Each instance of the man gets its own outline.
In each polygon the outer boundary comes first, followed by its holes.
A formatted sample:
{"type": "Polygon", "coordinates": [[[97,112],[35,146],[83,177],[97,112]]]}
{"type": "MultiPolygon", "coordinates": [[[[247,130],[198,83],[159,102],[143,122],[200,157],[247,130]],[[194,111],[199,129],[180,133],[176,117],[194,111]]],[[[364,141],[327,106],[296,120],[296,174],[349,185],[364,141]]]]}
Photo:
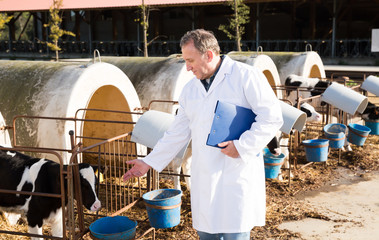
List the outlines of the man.
{"type": "Polygon", "coordinates": [[[195,76],[184,88],[179,99],[179,110],[173,123],[156,145],[151,153],[142,160],[138,159],[128,162],[134,165],[124,176],[124,182],[133,177],[139,177],[144,175],[151,167],[158,171],[162,170],[176,155],[192,137],[191,205],[193,220],[193,225],[201,239],[219,239],[246,240],[250,239],[250,231],[255,226],[263,226],[265,222],[265,185],[264,166],[262,150],[273,137],[282,125],[282,115],[278,100],[263,74],[256,68],[233,60],[226,56],[221,57],[218,42],[212,33],[205,30],[200,29],[187,32],[181,39],[182,56],[186,63],[187,70],[192,71],[195,76]],[[257,116],[250,129],[242,134],[238,140],[224,142],[219,144],[222,149],[205,145],[210,131],[214,115],[214,109],[218,100],[252,109],[257,116]]]}

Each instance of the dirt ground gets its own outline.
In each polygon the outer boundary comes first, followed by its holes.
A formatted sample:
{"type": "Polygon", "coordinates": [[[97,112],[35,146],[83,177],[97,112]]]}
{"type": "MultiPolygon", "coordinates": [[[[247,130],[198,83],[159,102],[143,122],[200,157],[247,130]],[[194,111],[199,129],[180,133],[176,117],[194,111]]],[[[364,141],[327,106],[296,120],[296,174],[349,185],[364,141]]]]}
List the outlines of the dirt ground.
{"type": "MultiPolygon", "coordinates": [[[[339,150],[330,150],[327,162],[310,164],[306,161],[304,151],[300,150],[297,160],[297,168],[292,170],[294,175],[289,184],[288,180],[281,181],[270,179],[266,179],[267,208],[266,225],[262,227],[257,227],[252,230],[251,235],[254,239],[377,239],[379,222],[375,213],[379,212],[379,136],[369,135],[363,147],[352,145],[353,151],[349,152],[341,152],[341,160],[338,156],[339,150]]],[[[182,185],[183,192],[181,214],[181,222],[178,226],[168,229],[157,229],[154,238],[167,240],[174,239],[197,239],[196,231],[192,227],[189,193],[184,185],[182,185]]],[[[133,216],[140,214],[138,218],[137,236],[150,228],[144,204],[141,202],[129,212],[133,216]]],[[[8,226],[5,222],[4,217],[0,216],[0,230],[26,231],[25,221],[15,227],[8,226]]],[[[0,239],[29,239],[24,237],[0,234],[0,239]]],[[[160,188],[172,187],[171,183],[167,181],[162,182],[160,188]]],[[[152,239],[151,233],[139,239],[152,239]]],[[[83,239],[91,239],[88,234],[83,239]]],[[[43,231],[47,233],[48,229],[43,231]]]]}
{"type": "MultiPolygon", "coordinates": [[[[267,203],[267,212],[266,225],[262,227],[257,227],[252,230],[251,236],[255,239],[378,239],[372,234],[377,231],[378,221],[375,213],[379,208],[379,190],[378,186],[379,180],[379,136],[369,135],[363,147],[352,145],[353,151],[349,152],[341,152],[341,157],[339,161],[338,150],[330,150],[327,162],[321,163],[316,163],[309,165],[305,158],[304,152],[300,152],[298,158],[298,167],[293,172],[294,176],[289,185],[288,181],[280,181],[267,179],[266,183],[267,203]],[[368,234],[358,234],[363,231],[368,234]]],[[[184,200],[185,204],[182,214],[182,223],[178,226],[168,230],[157,230],[157,239],[197,239],[196,233],[191,226],[189,203],[187,197],[188,191],[184,191],[185,196],[184,200]]]]}
{"type": "MultiPolygon", "coordinates": [[[[306,161],[304,151],[299,152],[297,162],[297,168],[293,170],[293,177],[289,184],[288,180],[282,181],[266,179],[267,209],[266,225],[262,227],[257,227],[252,230],[251,235],[254,239],[374,239],[377,235],[370,235],[377,231],[378,221],[375,213],[379,206],[379,190],[378,186],[379,180],[379,136],[370,135],[362,148],[351,144],[353,151],[349,152],[342,152],[339,159],[339,150],[330,150],[327,162],[310,164],[306,161]],[[358,233],[362,231],[367,232],[366,236],[358,233]]],[[[181,224],[173,228],[165,230],[161,229],[156,231],[156,239],[197,239],[196,231],[192,227],[189,197],[189,192],[184,189],[183,203],[181,217],[181,224]]]]}

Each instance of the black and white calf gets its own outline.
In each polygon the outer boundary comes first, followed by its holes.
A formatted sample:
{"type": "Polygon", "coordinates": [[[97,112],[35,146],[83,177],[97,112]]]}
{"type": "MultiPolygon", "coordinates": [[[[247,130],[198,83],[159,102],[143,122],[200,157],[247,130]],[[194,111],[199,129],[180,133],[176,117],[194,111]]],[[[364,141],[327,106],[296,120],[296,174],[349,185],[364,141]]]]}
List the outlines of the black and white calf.
{"type": "Polygon", "coordinates": [[[370,102],[368,102],[368,104],[365,110],[362,115],[362,118],[366,120],[379,120],[379,106],[377,106],[374,104],[370,102]]]}
{"type": "MultiPolygon", "coordinates": [[[[1,178],[0,185],[0,189],[37,192],[44,193],[60,194],[61,190],[60,181],[60,165],[50,160],[35,158],[13,151],[0,150],[0,172],[1,178]]],[[[62,213],[61,198],[44,197],[35,195],[12,194],[0,193],[0,209],[5,212],[25,215],[28,222],[28,232],[30,233],[42,235],[42,224],[51,224],[52,236],[63,237],[62,226],[62,213]]],[[[101,208],[101,204],[96,195],[95,188],[96,177],[93,169],[89,164],[79,163],[80,180],[82,193],[82,200],[85,207],[92,211],[96,211],[101,208]]],[[[67,184],[65,181],[65,187],[67,190],[67,184]]]]}
{"type": "Polygon", "coordinates": [[[297,99],[297,95],[296,90],[300,87],[305,88],[308,90],[306,91],[299,91],[299,97],[303,98],[303,99],[315,96],[321,95],[325,90],[331,83],[330,81],[323,81],[318,78],[309,78],[292,74],[286,78],[285,82],[285,86],[286,86],[290,87],[286,90],[287,95],[287,99],[294,103],[297,99]]]}

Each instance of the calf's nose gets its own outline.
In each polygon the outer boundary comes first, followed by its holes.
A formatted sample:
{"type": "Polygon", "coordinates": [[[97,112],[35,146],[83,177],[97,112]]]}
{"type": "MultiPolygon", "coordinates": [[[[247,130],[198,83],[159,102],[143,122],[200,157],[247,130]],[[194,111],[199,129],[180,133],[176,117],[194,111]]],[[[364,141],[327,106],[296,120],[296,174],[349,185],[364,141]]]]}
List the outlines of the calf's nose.
{"type": "Polygon", "coordinates": [[[96,202],[91,206],[91,211],[97,211],[101,209],[101,202],[98,200],[94,201],[96,202]]]}

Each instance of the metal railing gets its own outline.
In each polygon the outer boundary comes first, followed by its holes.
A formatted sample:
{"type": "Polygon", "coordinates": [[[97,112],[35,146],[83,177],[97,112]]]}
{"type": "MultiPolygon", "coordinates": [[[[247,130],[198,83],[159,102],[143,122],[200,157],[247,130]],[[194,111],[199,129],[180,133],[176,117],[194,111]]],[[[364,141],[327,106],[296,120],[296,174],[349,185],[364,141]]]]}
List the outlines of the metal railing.
{"type": "MultiPolygon", "coordinates": [[[[100,111],[120,113],[130,114],[143,114],[140,112],[127,112],[97,109],[78,109],[75,118],[46,117],[42,116],[15,116],[13,120],[13,126],[5,126],[2,128],[12,130],[14,148],[3,148],[9,150],[14,150],[38,153],[48,153],[56,156],[61,165],[61,174],[65,173],[68,184],[67,191],[62,187],[61,194],[34,193],[28,192],[19,192],[0,189],[0,192],[9,193],[15,193],[33,195],[41,195],[51,197],[62,197],[62,206],[67,205],[67,213],[62,210],[62,218],[67,220],[68,227],[63,226],[64,232],[67,230],[67,237],[65,234],[63,239],[81,239],[89,231],[88,226],[84,216],[90,216],[97,218],[100,216],[110,216],[121,215],[131,208],[141,200],[142,194],[153,189],[154,185],[148,182],[154,182],[154,171],[150,171],[147,178],[142,178],[124,183],[122,180],[122,176],[129,168],[125,161],[145,156],[146,152],[142,150],[137,151],[137,144],[130,141],[131,133],[125,133],[119,136],[107,139],[77,135],[75,131],[70,131],[71,143],[71,149],[60,149],[56,147],[26,147],[17,143],[20,133],[17,133],[18,126],[16,123],[23,119],[28,119],[36,121],[53,121],[74,122],[76,131],[79,127],[78,122],[94,122],[114,124],[127,124],[132,125],[136,122],[117,120],[109,120],[78,118],[79,112],[100,111]],[[99,169],[105,169],[104,176],[104,182],[98,183],[97,190],[97,194],[102,203],[102,210],[94,214],[84,209],[82,205],[80,185],[78,181],[79,177],[74,177],[79,175],[78,162],[85,162],[97,167],[99,169]],[[62,157],[55,151],[72,153],[68,165],[67,171],[62,170],[63,162],[62,157]],[[82,141],[90,137],[93,140],[89,146],[83,145],[82,141]],[[69,195],[66,205],[64,195],[69,195]],[[144,155],[138,155],[137,152],[144,152],[144,155]],[[74,194],[76,201],[74,205],[74,194]]],[[[22,232],[15,232],[5,231],[0,229],[0,233],[57,239],[62,239],[62,238],[52,236],[31,234],[22,232]]],[[[136,239],[140,239],[147,234],[153,233],[153,239],[155,239],[155,229],[149,228],[141,233],[136,239]]],[[[63,183],[63,174],[60,181],[63,183]]],[[[100,172],[97,177],[100,179],[100,172]]]]}
{"type": "MultiPolygon", "coordinates": [[[[317,40],[263,40],[259,41],[258,45],[263,47],[263,51],[298,52],[303,52],[308,44],[312,44],[312,49],[317,52],[322,57],[376,57],[375,53],[371,53],[371,39],[340,39],[335,41],[335,53],[333,56],[332,40],[315,39],[317,40]]],[[[91,44],[87,41],[63,41],[59,44],[62,49],[61,54],[65,56],[78,56],[89,57],[94,49],[98,49],[102,55],[123,56],[143,56],[142,47],[143,42],[131,41],[92,41],[91,44]]],[[[54,54],[49,50],[44,42],[38,41],[0,41],[0,55],[4,57],[8,56],[31,55],[35,57],[54,54]]],[[[181,52],[179,44],[179,41],[155,41],[148,46],[149,56],[167,56],[181,52]]],[[[219,41],[222,53],[226,53],[236,50],[236,42],[229,40],[219,41]]],[[[256,51],[257,44],[255,40],[242,40],[242,51],[256,51]]]]}

